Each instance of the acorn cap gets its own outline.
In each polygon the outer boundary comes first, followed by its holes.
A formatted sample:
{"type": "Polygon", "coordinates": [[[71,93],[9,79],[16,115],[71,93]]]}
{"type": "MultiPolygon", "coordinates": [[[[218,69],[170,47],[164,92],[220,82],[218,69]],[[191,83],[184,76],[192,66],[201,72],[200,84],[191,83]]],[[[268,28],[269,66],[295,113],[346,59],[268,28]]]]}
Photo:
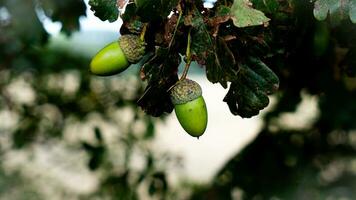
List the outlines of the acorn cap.
{"type": "Polygon", "coordinates": [[[171,99],[174,105],[187,103],[188,102],[198,98],[201,96],[202,96],[202,90],[199,84],[196,82],[189,79],[185,79],[177,82],[175,86],[171,89],[171,99]]]}
{"type": "Polygon", "coordinates": [[[122,35],[119,39],[119,44],[127,59],[130,63],[136,63],[142,58],[145,53],[145,42],[140,39],[137,35],[128,34],[126,35],[122,35]]]}

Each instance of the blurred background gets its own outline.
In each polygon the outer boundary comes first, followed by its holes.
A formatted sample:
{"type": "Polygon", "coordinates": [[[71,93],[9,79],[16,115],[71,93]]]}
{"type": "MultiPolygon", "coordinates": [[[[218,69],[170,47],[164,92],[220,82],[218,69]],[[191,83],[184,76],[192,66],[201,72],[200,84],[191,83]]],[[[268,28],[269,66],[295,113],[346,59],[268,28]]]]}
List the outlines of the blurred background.
{"type": "MultiPolygon", "coordinates": [[[[272,199],[306,199],[351,200],[356,198],[356,81],[354,77],[356,54],[350,55],[351,49],[356,47],[356,26],[347,20],[343,21],[337,26],[330,26],[314,20],[311,6],[304,6],[299,16],[291,16],[296,28],[288,34],[280,33],[286,49],[293,53],[287,58],[271,59],[273,69],[281,79],[281,89],[276,95],[270,97],[270,105],[257,116],[247,119],[232,115],[223,100],[226,92],[220,85],[208,83],[202,67],[192,65],[189,77],[201,84],[208,109],[209,121],[206,133],[198,140],[185,133],[176,119],[174,113],[157,118],[146,115],[136,104],[146,85],[138,77],[139,67],[134,65],[120,75],[102,78],[90,75],[88,68],[91,57],[106,44],[118,38],[122,20],[114,23],[103,22],[94,16],[88,5],[79,0],[43,1],[0,0],[0,200],[14,200],[110,199],[272,199]],[[310,48],[310,44],[316,41],[325,34],[326,29],[331,36],[323,50],[310,48]],[[345,67],[342,61],[345,57],[352,61],[345,67]],[[309,23],[301,26],[300,21],[309,23]]],[[[207,2],[206,7],[213,6],[207,2]]]]}

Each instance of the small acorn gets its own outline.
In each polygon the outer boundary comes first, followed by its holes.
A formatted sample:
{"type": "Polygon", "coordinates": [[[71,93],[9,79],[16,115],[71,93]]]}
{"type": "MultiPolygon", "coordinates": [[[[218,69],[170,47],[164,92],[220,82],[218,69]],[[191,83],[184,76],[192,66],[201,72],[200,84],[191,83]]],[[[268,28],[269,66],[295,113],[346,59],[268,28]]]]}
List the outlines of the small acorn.
{"type": "Polygon", "coordinates": [[[116,74],[121,72],[128,68],[131,63],[136,63],[142,58],[145,53],[145,44],[138,36],[129,34],[127,35],[122,35],[117,42],[115,41],[109,44],[99,51],[93,58],[90,64],[90,70],[93,74],[101,76],[107,76],[116,74]]]}
{"type": "Polygon", "coordinates": [[[171,99],[175,107],[175,112],[179,122],[185,131],[189,134],[194,137],[200,137],[205,132],[207,125],[207,110],[205,102],[202,96],[202,90],[199,84],[194,81],[187,79],[178,81],[175,86],[171,90],[171,99]]]}

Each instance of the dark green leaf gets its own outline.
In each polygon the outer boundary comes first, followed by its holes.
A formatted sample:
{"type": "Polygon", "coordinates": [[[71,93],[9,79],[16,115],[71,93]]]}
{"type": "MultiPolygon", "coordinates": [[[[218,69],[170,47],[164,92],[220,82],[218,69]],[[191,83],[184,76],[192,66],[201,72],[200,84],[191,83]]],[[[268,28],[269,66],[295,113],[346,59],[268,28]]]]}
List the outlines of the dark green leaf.
{"type": "Polygon", "coordinates": [[[177,6],[178,0],[136,0],[137,12],[138,15],[142,17],[142,21],[146,22],[149,21],[156,20],[160,18],[165,18],[169,15],[173,8],[177,6]]]}
{"type": "Polygon", "coordinates": [[[277,76],[261,61],[259,59],[251,58],[245,63],[239,65],[239,71],[235,80],[231,84],[229,91],[224,100],[228,105],[231,112],[235,115],[239,115],[242,117],[251,117],[258,114],[260,110],[266,107],[269,103],[268,94],[271,94],[278,89],[279,81],[277,76]]]}
{"type": "Polygon", "coordinates": [[[180,62],[180,58],[178,54],[170,53],[168,49],[164,48],[158,47],[154,57],[146,63],[144,65],[141,70],[142,78],[148,80],[148,85],[138,103],[145,112],[153,116],[160,116],[165,112],[169,113],[173,111],[173,105],[170,99],[169,88],[178,80],[177,71],[178,66],[180,62]]]}
{"type": "Polygon", "coordinates": [[[89,3],[90,7],[91,5],[91,10],[94,11],[94,14],[103,21],[108,20],[109,22],[113,22],[117,20],[119,15],[119,13],[116,0],[90,0],[89,3]]]}
{"type": "Polygon", "coordinates": [[[204,22],[202,15],[196,10],[196,11],[192,20],[192,24],[193,28],[192,33],[192,45],[191,49],[193,58],[201,64],[206,65],[206,69],[207,77],[211,83],[220,83],[225,89],[227,86],[227,82],[231,80],[231,76],[234,76],[237,72],[234,56],[226,44],[224,40],[220,38],[216,39],[211,36],[207,26],[204,22]]]}
{"type": "Polygon", "coordinates": [[[277,12],[279,7],[279,4],[277,0],[262,0],[264,1],[258,0],[254,0],[252,1],[255,8],[259,10],[265,12],[263,13],[268,13],[273,14],[277,12]]]}

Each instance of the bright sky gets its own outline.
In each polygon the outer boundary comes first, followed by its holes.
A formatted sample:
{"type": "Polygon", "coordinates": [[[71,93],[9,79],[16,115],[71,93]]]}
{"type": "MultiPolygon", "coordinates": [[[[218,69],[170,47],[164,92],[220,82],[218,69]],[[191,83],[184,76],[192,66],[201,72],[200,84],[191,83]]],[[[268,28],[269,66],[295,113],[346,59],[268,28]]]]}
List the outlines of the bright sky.
{"type": "Polygon", "coordinates": [[[208,8],[212,8],[214,5],[214,3],[218,0],[205,0],[204,7],[208,8]]]}

